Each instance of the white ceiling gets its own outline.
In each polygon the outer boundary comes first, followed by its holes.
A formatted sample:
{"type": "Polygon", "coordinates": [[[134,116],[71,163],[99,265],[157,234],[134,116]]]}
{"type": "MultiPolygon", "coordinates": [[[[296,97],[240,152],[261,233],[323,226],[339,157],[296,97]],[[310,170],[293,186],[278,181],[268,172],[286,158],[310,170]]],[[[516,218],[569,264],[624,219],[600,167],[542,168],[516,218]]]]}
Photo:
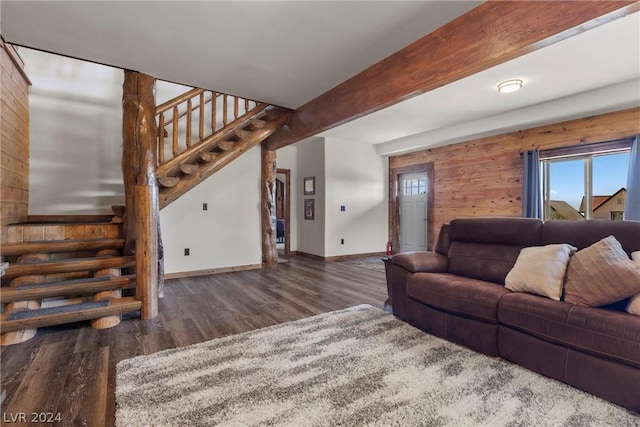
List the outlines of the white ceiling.
{"type": "Polygon", "coordinates": [[[238,95],[290,108],[298,107],[476,6],[480,1],[183,1],[22,1],[2,0],[1,5],[1,31],[6,40],[24,46],[147,73],[161,79],[238,95]]]}
{"type": "MultiPolygon", "coordinates": [[[[307,1],[164,2],[152,1],[118,2],[39,2],[3,0],[0,4],[0,31],[7,42],[147,73],[163,79],[239,95],[292,108],[296,108],[480,3],[457,1],[307,1]]],[[[379,154],[394,154],[496,133],[636,106],[640,105],[640,13],[636,13],[404,102],[326,132],[324,136],[376,144],[379,154]],[[524,79],[526,85],[521,91],[507,95],[498,94],[494,86],[501,80],[515,77],[524,79]]]]}

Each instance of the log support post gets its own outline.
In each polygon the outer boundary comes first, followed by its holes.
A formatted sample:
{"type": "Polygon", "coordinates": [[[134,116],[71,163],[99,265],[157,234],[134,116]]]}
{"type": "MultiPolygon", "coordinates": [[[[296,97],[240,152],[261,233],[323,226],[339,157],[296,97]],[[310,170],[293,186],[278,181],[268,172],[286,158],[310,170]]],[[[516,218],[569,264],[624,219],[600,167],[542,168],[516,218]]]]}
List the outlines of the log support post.
{"type": "Polygon", "coordinates": [[[125,250],[134,251],[136,258],[136,298],[142,302],[141,315],[142,320],[155,318],[158,313],[158,263],[159,259],[158,242],[159,203],[157,182],[155,177],[157,133],[155,118],[155,78],[133,71],[126,70],[123,87],[123,173],[125,185],[126,212],[125,217],[125,250]]]}
{"type": "Polygon", "coordinates": [[[262,250],[263,266],[271,268],[276,266],[278,256],[276,242],[276,208],[275,204],[276,176],[276,151],[267,148],[266,141],[261,143],[261,196],[262,250]]]}

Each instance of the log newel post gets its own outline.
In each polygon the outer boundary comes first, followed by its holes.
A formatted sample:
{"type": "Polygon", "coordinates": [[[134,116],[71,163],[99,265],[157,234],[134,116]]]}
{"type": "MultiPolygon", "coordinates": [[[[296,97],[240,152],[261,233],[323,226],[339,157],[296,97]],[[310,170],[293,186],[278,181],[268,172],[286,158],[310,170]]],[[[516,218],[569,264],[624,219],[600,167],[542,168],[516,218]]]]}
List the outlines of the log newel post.
{"type": "Polygon", "coordinates": [[[158,189],[155,175],[157,134],[155,119],[155,99],[154,95],[155,79],[148,75],[126,70],[123,87],[123,173],[125,185],[126,214],[125,219],[125,251],[134,251],[136,258],[136,298],[142,302],[141,319],[150,319],[156,317],[158,313],[159,236],[158,232],[159,212],[159,204],[158,189]]]}
{"type": "Polygon", "coordinates": [[[276,242],[276,201],[275,197],[276,183],[276,151],[268,149],[265,141],[261,145],[261,196],[262,250],[263,266],[271,268],[276,266],[278,256],[276,242]]]}

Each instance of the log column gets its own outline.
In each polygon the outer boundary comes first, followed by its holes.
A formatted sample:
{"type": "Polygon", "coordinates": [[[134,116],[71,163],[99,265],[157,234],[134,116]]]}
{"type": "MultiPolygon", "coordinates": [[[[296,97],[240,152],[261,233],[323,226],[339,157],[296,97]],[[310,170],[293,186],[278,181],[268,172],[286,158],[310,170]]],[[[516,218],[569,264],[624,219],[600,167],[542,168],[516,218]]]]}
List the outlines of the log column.
{"type": "Polygon", "coordinates": [[[159,214],[158,191],[155,173],[156,165],[156,148],[157,134],[155,120],[155,78],[141,73],[126,70],[123,87],[123,173],[125,184],[126,211],[125,222],[126,239],[129,247],[124,249],[131,250],[135,241],[136,271],[136,298],[142,302],[141,315],[142,320],[156,317],[158,313],[158,224],[159,214]]]}
{"type": "Polygon", "coordinates": [[[276,151],[268,149],[266,141],[261,144],[261,201],[262,242],[263,266],[271,268],[276,266],[278,257],[276,242],[276,204],[275,200],[276,178],[276,151]]]}

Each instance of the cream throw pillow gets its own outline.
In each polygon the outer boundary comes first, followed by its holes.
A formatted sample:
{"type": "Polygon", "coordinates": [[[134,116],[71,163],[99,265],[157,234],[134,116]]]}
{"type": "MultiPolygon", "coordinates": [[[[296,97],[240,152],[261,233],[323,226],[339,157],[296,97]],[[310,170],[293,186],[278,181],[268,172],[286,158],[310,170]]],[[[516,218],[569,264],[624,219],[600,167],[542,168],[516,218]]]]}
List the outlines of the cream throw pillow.
{"type": "Polygon", "coordinates": [[[614,236],[609,236],[590,246],[579,251],[572,257],[568,267],[565,288],[565,301],[574,304],[585,306],[600,306],[613,303],[622,300],[640,292],[640,273],[634,264],[614,236]]]}
{"type": "MultiPolygon", "coordinates": [[[[626,308],[626,311],[631,314],[640,315],[640,292],[631,298],[626,308]]],[[[633,260],[635,264],[638,271],[640,272],[640,251],[636,251],[631,254],[633,260]]]]}
{"type": "Polygon", "coordinates": [[[554,300],[559,301],[563,290],[563,281],[570,258],[578,249],[568,244],[554,244],[543,246],[522,248],[515,264],[506,277],[505,282],[505,287],[516,292],[526,292],[547,297],[554,300]]]}

